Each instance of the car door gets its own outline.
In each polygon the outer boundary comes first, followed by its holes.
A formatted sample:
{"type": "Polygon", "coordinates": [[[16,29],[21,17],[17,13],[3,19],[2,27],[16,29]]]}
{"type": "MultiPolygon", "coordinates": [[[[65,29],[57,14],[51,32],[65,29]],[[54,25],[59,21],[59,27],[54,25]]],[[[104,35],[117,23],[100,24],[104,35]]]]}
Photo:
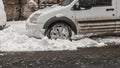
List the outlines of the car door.
{"type": "Polygon", "coordinates": [[[74,8],[74,12],[76,17],[76,19],[75,19],[77,24],[78,24],[79,29],[79,33],[85,34],[88,33],[86,34],[90,33],[97,34],[109,33],[113,33],[115,30],[115,24],[116,20],[115,22],[116,16],[116,0],[77,0],[79,1],[75,4],[74,8]]]}

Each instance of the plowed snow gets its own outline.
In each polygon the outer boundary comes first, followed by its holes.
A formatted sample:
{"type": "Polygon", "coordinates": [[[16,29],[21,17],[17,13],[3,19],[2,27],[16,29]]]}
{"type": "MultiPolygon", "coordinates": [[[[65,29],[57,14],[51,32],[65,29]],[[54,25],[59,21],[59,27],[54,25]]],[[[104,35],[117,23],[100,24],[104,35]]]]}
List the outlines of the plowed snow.
{"type": "Polygon", "coordinates": [[[107,44],[105,43],[115,42],[113,43],[120,44],[120,39],[118,36],[116,40],[116,37],[111,37],[101,38],[97,38],[94,40],[89,38],[85,38],[77,41],[61,40],[51,40],[46,37],[42,38],[44,39],[29,38],[26,34],[25,31],[26,33],[25,28],[25,21],[21,21],[17,22],[7,22],[11,24],[12,25],[8,28],[2,31],[0,31],[0,51],[49,51],[64,50],[77,50],[77,48],[93,47],[98,47],[107,46],[107,44]]]}

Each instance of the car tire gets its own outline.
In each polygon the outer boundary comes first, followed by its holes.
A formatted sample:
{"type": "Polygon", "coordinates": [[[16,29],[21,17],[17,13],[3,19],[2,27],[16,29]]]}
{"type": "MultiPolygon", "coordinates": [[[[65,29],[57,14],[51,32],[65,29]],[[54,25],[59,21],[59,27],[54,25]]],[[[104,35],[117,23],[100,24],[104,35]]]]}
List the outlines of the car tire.
{"type": "Polygon", "coordinates": [[[64,23],[54,23],[56,24],[52,24],[46,31],[46,36],[50,39],[56,39],[54,40],[59,39],[71,39],[72,34],[72,30],[71,30],[70,26],[64,23]]]}

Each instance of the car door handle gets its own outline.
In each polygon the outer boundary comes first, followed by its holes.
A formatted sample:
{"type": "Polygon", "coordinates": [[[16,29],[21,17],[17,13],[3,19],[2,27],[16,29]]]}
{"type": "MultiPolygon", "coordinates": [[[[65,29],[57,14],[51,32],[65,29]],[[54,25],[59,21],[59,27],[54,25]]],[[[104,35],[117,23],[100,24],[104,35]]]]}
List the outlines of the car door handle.
{"type": "Polygon", "coordinates": [[[107,11],[114,11],[116,9],[112,8],[108,8],[108,9],[105,10],[107,11]]]}

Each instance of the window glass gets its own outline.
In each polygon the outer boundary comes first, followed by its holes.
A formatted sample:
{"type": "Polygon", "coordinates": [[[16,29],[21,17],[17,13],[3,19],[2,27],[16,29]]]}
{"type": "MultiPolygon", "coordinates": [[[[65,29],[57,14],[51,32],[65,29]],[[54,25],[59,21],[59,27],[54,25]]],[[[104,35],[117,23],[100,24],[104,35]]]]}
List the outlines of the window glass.
{"type": "Polygon", "coordinates": [[[90,0],[93,2],[93,6],[112,6],[112,0],[90,0]]]}
{"type": "Polygon", "coordinates": [[[89,9],[93,7],[106,6],[112,6],[112,0],[80,0],[73,6],[74,10],[76,10],[89,9]]]}
{"type": "Polygon", "coordinates": [[[73,0],[65,0],[60,4],[63,6],[70,5],[68,4],[72,3],[73,0]]]}
{"type": "Polygon", "coordinates": [[[92,0],[79,0],[74,7],[78,10],[86,9],[90,9],[92,6],[92,2],[93,4],[92,0]]]}
{"type": "Polygon", "coordinates": [[[92,0],[79,0],[79,5],[82,7],[88,6],[92,5],[92,0]]]}
{"type": "Polygon", "coordinates": [[[79,0],[80,5],[81,7],[86,6],[90,6],[88,5],[93,6],[111,6],[112,4],[112,0],[79,0]]]}

